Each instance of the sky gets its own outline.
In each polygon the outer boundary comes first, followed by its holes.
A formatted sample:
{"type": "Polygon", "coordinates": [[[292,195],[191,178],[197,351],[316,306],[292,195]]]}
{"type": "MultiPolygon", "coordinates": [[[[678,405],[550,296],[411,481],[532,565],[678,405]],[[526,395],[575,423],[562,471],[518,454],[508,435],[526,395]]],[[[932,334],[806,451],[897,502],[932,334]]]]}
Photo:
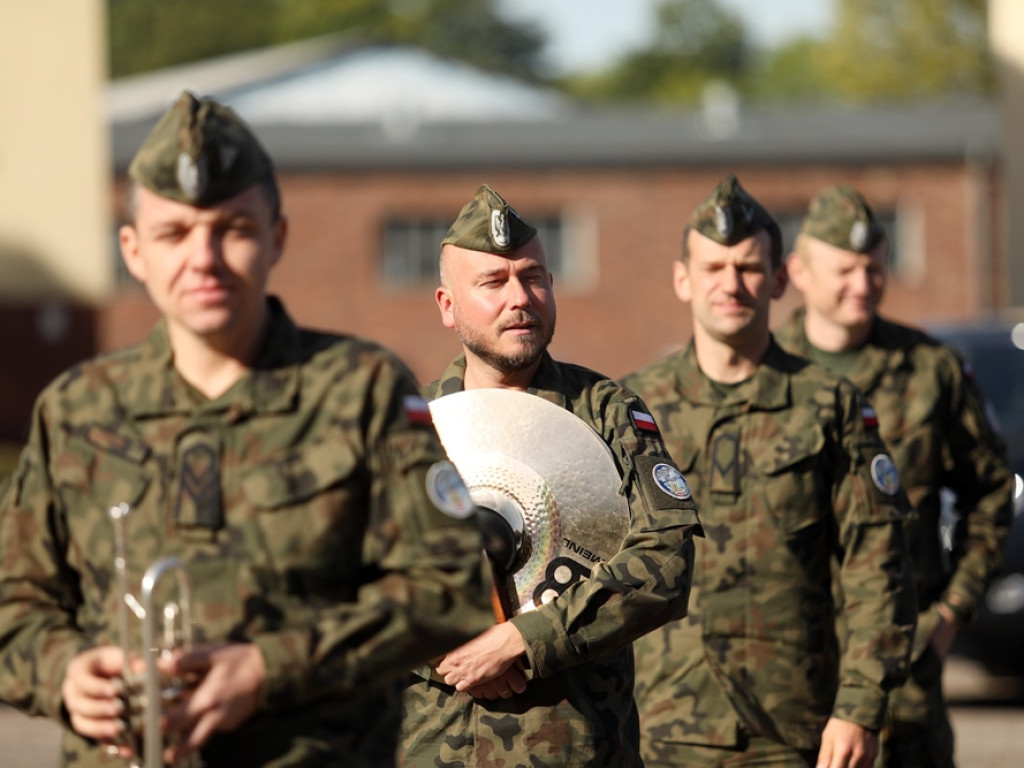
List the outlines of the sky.
{"type": "MultiPolygon", "coordinates": [[[[599,69],[630,50],[645,46],[653,36],[656,8],[661,0],[499,0],[506,18],[536,22],[552,41],[543,54],[553,74],[560,75],[599,69]]],[[[735,11],[745,20],[754,43],[768,47],[776,45],[800,34],[822,34],[832,24],[835,0],[717,0],[720,6],[735,11]]]]}

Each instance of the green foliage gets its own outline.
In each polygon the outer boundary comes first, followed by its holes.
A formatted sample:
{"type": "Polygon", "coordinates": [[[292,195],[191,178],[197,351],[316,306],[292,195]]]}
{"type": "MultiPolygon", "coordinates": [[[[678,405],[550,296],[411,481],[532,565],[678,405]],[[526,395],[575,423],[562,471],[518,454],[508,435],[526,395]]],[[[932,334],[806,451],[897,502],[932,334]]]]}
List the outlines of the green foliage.
{"type": "Polygon", "coordinates": [[[226,54],[336,32],[348,32],[353,38],[376,42],[414,44],[444,56],[458,58],[488,70],[504,72],[527,80],[538,80],[538,55],[544,39],[535,27],[507,22],[496,14],[493,0],[108,0],[112,77],[116,77],[226,54]]]}
{"type": "Polygon", "coordinates": [[[858,102],[928,97],[955,94],[992,92],[994,73],[988,50],[985,0],[839,0],[836,30],[819,55],[823,76],[835,94],[844,99],[858,102]]]}
{"type": "Polygon", "coordinates": [[[168,65],[177,64],[241,50],[259,45],[273,35],[278,0],[218,0],[214,2],[194,0],[108,0],[108,17],[112,76],[116,77],[168,65]]]}
{"type": "Polygon", "coordinates": [[[593,101],[635,100],[667,104],[695,104],[709,84],[726,82],[747,99],[763,101],[795,100],[860,102],[932,98],[950,95],[991,93],[994,87],[993,67],[988,53],[986,0],[832,0],[837,3],[836,25],[820,39],[805,37],[791,41],[776,50],[755,51],[740,20],[720,8],[714,0],[663,0],[659,10],[659,33],[651,48],[630,54],[604,72],[565,80],[564,87],[581,99],[593,101]]]}
{"type": "Polygon", "coordinates": [[[750,48],[742,22],[737,16],[721,9],[713,0],[664,0],[658,9],[658,33],[651,48],[629,54],[620,62],[609,70],[594,76],[573,78],[566,81],[566,88],[580,97],[597,101],[651,101],[668,104],[697,100],[706,82],[716,80],[739,81],[749,64],[750,48]]]}
{"type": "Polygon", "coordinates": [[[819,41],[812,38],[804,37],[790,42],[776,51],[769,52],[761,58],[757,67],[749,72],[744,82],[744,92],[751,98],[762,101],[782,101],[798,99],[808,101],[824,99],[832,91],[829,82],[822,74],[821,56],[826,47],[819,41]]]}
{"type": "Polygon", "coordinates": [[[537,62],[544,39],[540,31],[531,25],[509,23],[496,14],[494,0],[392,0],[392,5],[398,7],[398,12],[393,13],[388,30],[390,41],[417,45],[443,56],[456,58],[490,71],[500,72],[526,80],[539,81],[537,62]]]}

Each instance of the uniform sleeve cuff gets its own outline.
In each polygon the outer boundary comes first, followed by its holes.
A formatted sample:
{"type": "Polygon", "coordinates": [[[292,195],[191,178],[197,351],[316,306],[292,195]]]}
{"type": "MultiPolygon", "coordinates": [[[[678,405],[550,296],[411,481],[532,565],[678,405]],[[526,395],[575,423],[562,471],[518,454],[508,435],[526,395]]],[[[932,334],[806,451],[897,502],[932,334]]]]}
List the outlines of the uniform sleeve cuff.
{"type": "Polygon", "coordinates": [[[308,697],[309,681],[309,636],[307,631],[299,629],[258,635],[253,641],[262,654],[265,667],[265,676],[261,690],[261,709],[272,711],[293,707],[304,703],[308,697]]]}
{"type": "Polygon", "coordinates": [[[569,638],[562,625],[551,618],[542,606],[536,610],[528,611],[514,617],[510,620],[523,637],[529,667],[534,677],[547,678],[573,664],[572,660],[575,656],[569,638]]]}
{"type": "Polygon", "coordinates": [[[879,732],[884,724],[887,702],[887,697],[883,694],[872,691],[862,687],[841,687],[837,693],[832,715],[838,718],[855,723],[871,731],[879,732]]]}
{"type": "Polygon", "coordinates": [[[952,614],[956,621],[958,627],[964,627],[971,623],[975,617],[976,609],[974,605],[963,599],[955,595],[947,595],[941,600],[941,604],[952,614]]]}

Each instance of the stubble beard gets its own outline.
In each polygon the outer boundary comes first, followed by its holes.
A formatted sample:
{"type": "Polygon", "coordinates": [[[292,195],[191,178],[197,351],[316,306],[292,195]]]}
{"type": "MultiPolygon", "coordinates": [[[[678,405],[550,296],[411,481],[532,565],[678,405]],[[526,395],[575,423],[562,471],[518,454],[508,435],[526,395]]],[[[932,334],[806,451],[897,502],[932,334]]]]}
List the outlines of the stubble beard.
{"type": "Polygon", "coordinates": [[[517,339],[517,349],[511,353],[503,353],[499,351],[476,330],[459,322],[456,323],[456,334],[467,350],[490,367],[502,373],[512,373],[527,369],[536,363],[547,349],[553,337],[555,326],[555,318],[553,314],[549,324],[532,315],[526,316],[537,323],[535,330],[539,333],[517,339]]]}

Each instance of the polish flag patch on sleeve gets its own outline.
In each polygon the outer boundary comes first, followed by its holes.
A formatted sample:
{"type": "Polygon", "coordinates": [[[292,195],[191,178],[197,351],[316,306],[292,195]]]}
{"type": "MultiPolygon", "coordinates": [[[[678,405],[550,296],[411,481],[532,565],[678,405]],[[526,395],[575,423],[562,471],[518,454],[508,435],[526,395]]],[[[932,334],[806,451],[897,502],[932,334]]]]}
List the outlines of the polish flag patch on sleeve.
{"type": "Polygon", "coordinates": [[[877,415],[873,408],[869,406],[865,406],[861,408],[862,419],[865,426],[871,428],[878,428],[878,420],[877,415]]]}
{"type": "Polygon", "coordinates": [[[630,414],[635,425],[638,430],[654,434],[661,434],[653,417],[649,414],[645,412],[631,409],[630,414]]]}
{"type": "Polygon", "coordinates": [[[406,395],[403,399],[403,404],[407,417],[411,423],[421,425],[427,425],[432,424],[432,419],[428,404],[422,397],[415,395],[406,395]]]}

